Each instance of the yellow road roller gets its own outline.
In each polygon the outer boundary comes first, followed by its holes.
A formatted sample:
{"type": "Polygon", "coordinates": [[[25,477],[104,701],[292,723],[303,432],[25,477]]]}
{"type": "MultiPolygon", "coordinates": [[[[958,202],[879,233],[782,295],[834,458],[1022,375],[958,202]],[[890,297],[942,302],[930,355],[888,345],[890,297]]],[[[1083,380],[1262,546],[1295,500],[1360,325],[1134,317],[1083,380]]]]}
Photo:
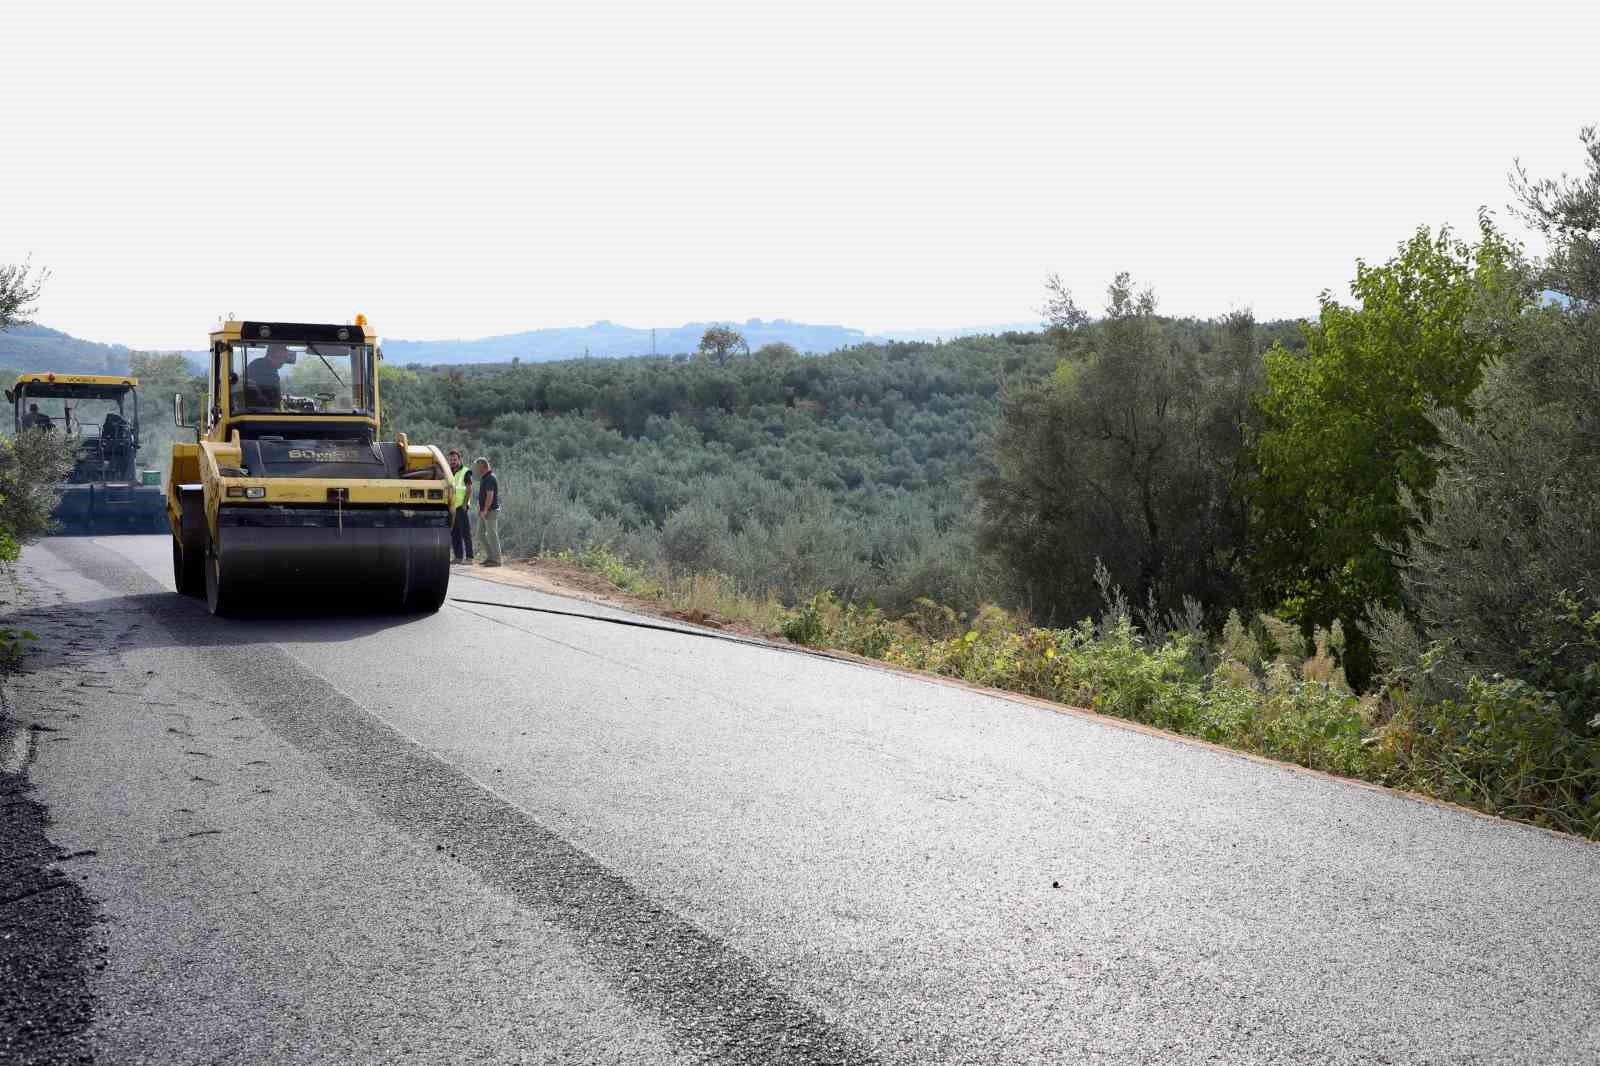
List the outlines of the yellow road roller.
{"type": "Polygon", "coordinates": [[[393,442],[380,442],[379,339],[360,314],[348,325],[228,320],[210,334],[210,374],[206,409],[186,423],[180,395],[174,398],[176,423],[195,432],[196,441],[174,444],[166,494],[176,588],[181,595],[204,596],[213,615],[244,613],[273,601],[324,611],[330,604],[409,612],[436,612],[445,598],[450,572],[450,489],[447,464],[438,447],[413,445],[400,433],[393,442]]]}

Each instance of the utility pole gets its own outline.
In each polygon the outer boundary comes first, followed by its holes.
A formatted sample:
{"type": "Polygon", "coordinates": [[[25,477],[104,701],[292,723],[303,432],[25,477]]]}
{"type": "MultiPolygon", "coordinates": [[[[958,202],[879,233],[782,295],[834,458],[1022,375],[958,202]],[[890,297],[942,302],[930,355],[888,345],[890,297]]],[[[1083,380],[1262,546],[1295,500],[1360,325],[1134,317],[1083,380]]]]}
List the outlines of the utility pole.
{"type": "Polygon", "coordinates": [[[657,356],[656,339],[656,328],[652,326],[651,333],[651,344],[652,342],[651,353],[652,357],[657,356]]]}

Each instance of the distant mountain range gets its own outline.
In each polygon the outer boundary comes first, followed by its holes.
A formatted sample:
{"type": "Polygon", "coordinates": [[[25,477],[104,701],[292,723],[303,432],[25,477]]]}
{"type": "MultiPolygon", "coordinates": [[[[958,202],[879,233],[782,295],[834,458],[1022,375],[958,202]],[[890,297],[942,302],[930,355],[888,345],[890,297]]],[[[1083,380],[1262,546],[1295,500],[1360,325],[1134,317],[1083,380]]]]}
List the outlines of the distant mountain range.
{"type": "MultiPolygon", "coordinates": [[[[655,329],[630,327],[604,321],[585,326],[550,328],[476,339],[419,341],[386,338],[383,349],[390,364],[464,364],[550,361],[585,357],[618,357],[695,352],[706,329],[713,325],[731,326],[743,335],[753,351],[767,344],[786,343],[803,352],[820,354],[861,343],[880,343],[890,340],[927,341],[977,334],[1038,330],[1039,322],[1017,323],[944,330],[909,330],[870,334],[845,326],[811,324],[785,320],[752,319],[742,322],[698,322],[655,329]]],[[[132,348],[83,340],[57,330],[31,323],[16,325],[0,333],[0,366],[18,370],[50,370],[86,373],[126,373],[132,348]]],[[[185,352],[197,366],[204,360],[204,352],[185,352]]]]}
{"type": "Polygon", "coordinates": [[[1041,328],[1038,322],[941,330],[912,330],[870,334],[846,326],[802,323],[784,319],[770,320],[750,319],[743,322],[694,322],[675,327],[639,328],[603,321],[586,326],[550,328],[470,340],[415,341],[389,338],[384,341],[385,357],[394,364],[461,364],[510,362],[514,357],[528,363],[587,357],[623,357],[655,354],[666,355],[695,352],[705,331],[713,325],[729,326],[741,332],[753,352],[766,344],[785,343],[804,353],[826,353],[861,343],[881,343],[887,340],[931,340],[969,335],[1041,328]]]}

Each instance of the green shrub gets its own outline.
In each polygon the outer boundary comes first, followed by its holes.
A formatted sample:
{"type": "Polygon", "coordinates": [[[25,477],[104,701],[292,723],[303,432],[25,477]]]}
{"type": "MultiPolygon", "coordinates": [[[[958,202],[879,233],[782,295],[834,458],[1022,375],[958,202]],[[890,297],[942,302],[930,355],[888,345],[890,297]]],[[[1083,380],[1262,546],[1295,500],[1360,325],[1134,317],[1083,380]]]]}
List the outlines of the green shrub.
{"type": "Polygon", "coordinates": [[[895,636],[893,629],[878,609],[870,605],[864,607],[849,605],[840,613],[832,643],[852,653],[872,658],[882,658],[890,648],[895,636]]]}
{"type": "Polygon", "coordinates": [[[60,498],[56,486],[73,466],[72,448],[66,438],[58,434],[29,429],[12,439],[0,439],[0,567],[16,561],[23,546],[46,534],[53,526],[51,512],[60,498]]]}
{"type": "Polygon", "coordinates": [[[729,523],[725,512],[698,501],[673,511],[662,525],[660,535],[661,555],[675,573],[692,573],[726,570],[724,546],[729,536],[729,523]]]}
{"type": "Polygon", "coordinates": [[[1368,722],[1361,703],[1346,687],[1315,680],[1294,679],[1284,668],[1271,671],[1263,697],[1237,745],[1315,769],[1353,776],[1366,776],[1370,762],[1364,742],[1368,722]]]}
{"type": "Polygon", "coordinates": [[[37,634],[25,629],[19,630],[12,627],[0,627],[0,670],[16,666],[20,661],[29,642],[38,641],[37,634]]]}
{"type": "Polygon", "coordinates": [[[1262,659],[1260,644],[1244,625],[1237,611],[1231,608],[1223,625],[1219,650],[1224,659],[1233,661],[1251,670],[1259,668],[1262,659]]]}
{"type": "Polygon", "coordinates": [[[621,590],[649,597],[658,597],[662,591],[661,586],[643,571],[631,565],[607,547],[592,545],[576,551],[564,550],[547,553],[545,557],[567,562],[600,575],[621,590]]]}
{"type": "Polygon", "coordinates": [[[783,637],[793,643],[811,647],[823,646],[829,633],[825,613],[834,606],[832,592],[823,592],[815,595],[796,610],[788,613],[781,624],[780,632],[783,637]]]}
{"type": "Polygon", "coordinates": [[[1183,733],[1195,733],[1200,693],[1198,684],[1189,677],[1191,637],[1179,634],[1160,646],[1148,647],[1128,619],[1124,618],[1098,639],[1081,641],[1061,662],[1070,687],[1089,694],[1091,706],[1097,711],[1183,733]]]}
{"type": "Polygon", "coordinates": [[[1584,835],[1600,835],[1600,743],[1568,728],[1566,710],[1548,694],[1523,681],[1498,677],[1469,679],[1464,697],[1432,704],[1404,701],[1385,727],[1382,738],[1395,757],[1394,784],[1505,816],[1584,835]]]}

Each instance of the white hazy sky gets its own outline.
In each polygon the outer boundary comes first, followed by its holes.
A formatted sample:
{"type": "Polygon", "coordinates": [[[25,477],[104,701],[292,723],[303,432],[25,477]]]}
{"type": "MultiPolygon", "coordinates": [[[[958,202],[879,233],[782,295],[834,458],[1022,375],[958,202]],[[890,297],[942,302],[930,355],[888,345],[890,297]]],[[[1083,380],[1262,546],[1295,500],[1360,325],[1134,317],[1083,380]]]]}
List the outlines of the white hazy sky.
{"type": "Polygon", "coordinates": [[[30,257],[54,272],[35,318],[80,336],[141,347],[198,347],[216,316],[344,321],[361,309],[390,338],[470,337],[606,318],[642,327],[711,318],[786,317],[880,330],[1034,319],[1044,274],[1057,270],[1091,308],[1118,269],[1156,286],[1164,311],[1207,315],[1246,305],[1263,317],[1311,313],[1321,288],[1344,288],[1357,257],[1381,259],[1419,223],[1470,226],[1480,203],[1502,210],[1514,156],[1542,175],[1578,167],[1578,128],[1600,119],[1600,3],[1273,2],[1260,4],[1003,2],[583,3],[76,2],[9,4],[0,19],[9,119],[0,151],[0,263],[30,257]]]}

